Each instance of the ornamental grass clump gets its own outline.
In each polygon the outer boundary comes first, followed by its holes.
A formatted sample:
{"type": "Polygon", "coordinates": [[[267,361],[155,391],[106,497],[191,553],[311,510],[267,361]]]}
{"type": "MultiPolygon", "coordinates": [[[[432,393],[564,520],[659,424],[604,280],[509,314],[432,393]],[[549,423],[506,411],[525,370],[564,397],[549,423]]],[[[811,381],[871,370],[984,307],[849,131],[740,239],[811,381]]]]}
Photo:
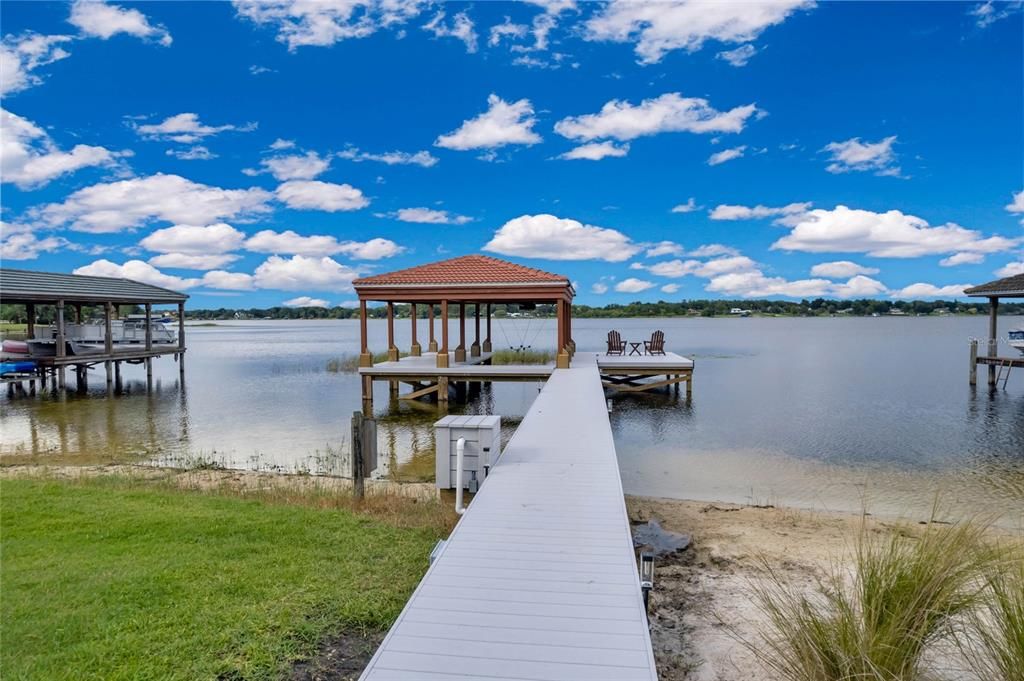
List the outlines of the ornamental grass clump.
{"type": "Polygon", "coordinates": [[[768,585],[755,588],[755,597],[769,621],[760,641],[746,643],[777,678],[793,681],[913,681],[924,678],[926,650],[952,634],[954,626],[979,603],[984,591],[984,574],[999,562],[999,552],[982,542],[985,526],[974,522],[945,526],[932,523],[917,537],[894,533],[882,537],[863,528],[858,536],[851,570],[834,569],[812,596],[793,589],[770,567],[768,585]]]}
{"type": "Polygon", "coordinates": [[[1024,552],[1018,550],[1010,556],[1008,569],[995,571],[989,581],[985,600],[979,609],[971,614],[970,625],[964,633],[961,646],[973,670],[982,681],[1024,681],[1024,552]]]}

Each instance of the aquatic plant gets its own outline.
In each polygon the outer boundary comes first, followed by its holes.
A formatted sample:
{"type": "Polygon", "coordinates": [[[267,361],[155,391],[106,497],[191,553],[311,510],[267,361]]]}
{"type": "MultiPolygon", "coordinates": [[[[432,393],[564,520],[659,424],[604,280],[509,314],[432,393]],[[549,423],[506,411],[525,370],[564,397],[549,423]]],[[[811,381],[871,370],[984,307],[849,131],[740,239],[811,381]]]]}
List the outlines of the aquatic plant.
{"type": "MultiPolygon", "coordinates": [[[[341,356],[329,359],[326,364],[326,371],[334,373],[356,373],[359,368],[359,354],[347,354],[341,356]]],[[[373,354],[373,363],[378,363],[388,361],[388,353],[386,351],[373,354]]],[[[399,353],[399,358],[409,356],[409,353],[404,351],[399,353]]]]}
{"type": "Polygon", "coordinates": [[[524,349],[520,350],[510,349],[505,350],[497,350],[492,353],[491,360],[492,365],[543,365],[554,361],[554,353],[549,350],[542,350],[524,349]]]}
{"type": "Polygon", "coordinates": [[[1001,570],[995,570],[989,579],[986,597],[981,607],[970,614],[969,621],[970,625],[960,638],[961,647],[974,672],[983,681],[1024,681],[1024,553],[1017,551],[1010,556],[1010,568],[1001,570]]]}
{"type": "Polygon", "coordinates": [[[835,568],[811,596],[789,585],[781,574],[768,565],[768,584],[754,587],[755,599],[768,619],[767,626],[759,641],[743,641],[777,678],[793,681],[914,681],[925,676],[925,651],[949,637],[958,618],[968,615],[984,596],[984,574],[998,564],[1000,552],[982,541],[985,524],[970,522],[946,526],[930,523],[918,537],[896,532],[878,535],[863,527],[858,536],[851,571],[835,568]]]}

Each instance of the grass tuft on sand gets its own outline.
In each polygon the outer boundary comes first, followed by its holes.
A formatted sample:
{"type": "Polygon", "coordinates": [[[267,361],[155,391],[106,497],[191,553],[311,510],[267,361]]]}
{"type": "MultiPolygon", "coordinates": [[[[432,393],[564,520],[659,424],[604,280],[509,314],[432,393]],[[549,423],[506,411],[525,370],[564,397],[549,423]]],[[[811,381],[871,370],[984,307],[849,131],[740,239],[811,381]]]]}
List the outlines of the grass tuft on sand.
{"type": "MultiPolygon", "coordinates": [[[[326,637],[383,630],[393,621],[426,568],[431,547],[446,531],[445,523],[383,522],[354,507],[351,499],[334,504],[324,495],[302,503],[295,491],[276,491],[254,500],[244,494],[179,489],[176,485],[140,482],[114,477],[75,480],[3,479],[3,513],[0,522],[3,537],[0,677],[7,679],[279,679],[296,660],[309,658],[326,637]]],[[[379,500],[399,517],[398,504],[414,505],[410,500],[379,500]]],[[[421,510],[431,516],[430,503],[420,502],[421,510]]]]}

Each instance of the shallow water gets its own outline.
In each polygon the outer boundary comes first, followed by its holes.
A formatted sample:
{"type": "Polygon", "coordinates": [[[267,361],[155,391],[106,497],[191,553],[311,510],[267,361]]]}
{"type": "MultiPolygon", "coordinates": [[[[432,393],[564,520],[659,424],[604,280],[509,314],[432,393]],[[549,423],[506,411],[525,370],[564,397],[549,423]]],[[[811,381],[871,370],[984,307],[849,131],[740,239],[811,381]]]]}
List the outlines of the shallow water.
{"type": "MultiPolygon", "coordinates": [[[[944,506],[959,512],[997,512],[1024,528],[1024,371],[1012,375],[1005,391],[967,385],[968,341],[986,330],[983,318],[912,318],[575,320],[574,333],[580,352],[600,352],[608,328],[619,328],[624,338],[640,340],[656,328],[665,330],[668,348],[697,359],[692,403],[665,395],[613,396],[611,417],[626,493],[682,498],[782,504],[823,509],[926,514],[939,493],[944,506]]],[[[155,388],[147,392],[142,367],[125,367],[125,393],[108,399],[102,369],[93,372],[87,395],[0,398],[3,412],[0,454],[4,461],[147,461],[341,474],[347,467],[349,416],[361,407],[357,376],[326,371],[329,360],[358,352],[357,321],[251,321],[189,328],[186,381],[179,386],[177,366],[169,357],[154,362],[155,388]]],[[[376,384],[375,411],[379,421],[379,475],[401,480],[430,480],[433,474],[432,423],[439,415],[427,405],[389,404],[386,384],[376,384]]],[[[506,442],[536,395],[539,384],[503,383],[483,391],[467,405],[452,405],[452,411],[501,414],[506,442]]],[[[553,320],[495,321],[494,348],[525,344],[542,349],[554,335],[553,320]]],[[[384,323],[370,322],[371,346],[383,349],[384,323]]],[[[408,344],[408,322],[397,324],[398,343],[408,344]]],[[[1022,319],[1001,319],[1003,331],[1022,319]]]]}

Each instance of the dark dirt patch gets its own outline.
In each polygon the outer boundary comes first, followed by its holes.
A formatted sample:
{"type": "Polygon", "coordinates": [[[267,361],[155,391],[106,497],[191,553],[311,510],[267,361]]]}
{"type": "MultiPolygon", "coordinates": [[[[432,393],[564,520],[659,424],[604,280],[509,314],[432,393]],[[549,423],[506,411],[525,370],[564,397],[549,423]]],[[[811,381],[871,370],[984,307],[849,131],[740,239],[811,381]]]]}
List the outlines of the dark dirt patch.
{"type": "Polygon", "coordinates": [[[348,632],[329,638],[322,643],[319,650],[310,659],[296,663],[288,677],[289,681],[356,681],[384,638],[385,632],[348,632]]]}

